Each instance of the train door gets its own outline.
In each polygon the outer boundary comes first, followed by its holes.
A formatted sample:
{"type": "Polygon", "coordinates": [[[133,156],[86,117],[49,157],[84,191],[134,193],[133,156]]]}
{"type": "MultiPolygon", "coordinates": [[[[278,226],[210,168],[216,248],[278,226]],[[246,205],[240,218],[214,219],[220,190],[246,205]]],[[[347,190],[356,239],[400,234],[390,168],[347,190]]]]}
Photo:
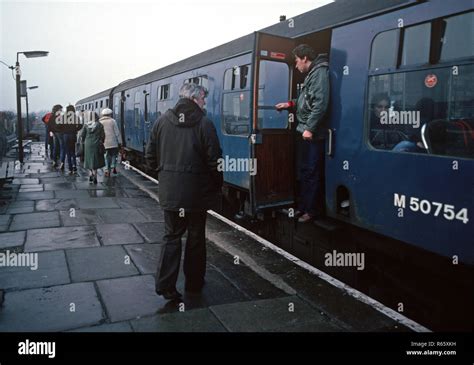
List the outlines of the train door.
{"type": "Polygon", "coordinates": [[[254,171],[251,172],[251,203],[254,213],[263,208],[294,204],[294,146],[292,134],[294,115],[286,111],[277,111],[274,106],[278,103],[291,100],[292,70],[294,41],[290,39],[257,32],[254,57],[253,100],[253,121],[250,147],[254,171]]]}
{"type": "Polygon", "coordinates": [[[145,84],[144,92],[143,90],[145,100],[144,101],[144,106],[143,117],[144,121],[143,136],[143,156],[145,155],[147,140],[148,142],[150,132],[152,127],[151,114],[151,100],[150,96],[151,92],[151,84],[147,84],[146,86],[145,84]]]}

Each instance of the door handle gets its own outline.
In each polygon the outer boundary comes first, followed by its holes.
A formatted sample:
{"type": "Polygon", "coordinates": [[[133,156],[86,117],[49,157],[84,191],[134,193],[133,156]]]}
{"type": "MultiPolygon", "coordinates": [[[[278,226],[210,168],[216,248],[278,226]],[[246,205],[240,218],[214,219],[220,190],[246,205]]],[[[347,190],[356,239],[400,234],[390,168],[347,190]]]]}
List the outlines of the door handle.
{"type": "Polygon", "coordinates": [[[332,129],[328,129],[328,144],[327,155],[332,157],[332,151],[333,135],[333,131],[332,129]]]}

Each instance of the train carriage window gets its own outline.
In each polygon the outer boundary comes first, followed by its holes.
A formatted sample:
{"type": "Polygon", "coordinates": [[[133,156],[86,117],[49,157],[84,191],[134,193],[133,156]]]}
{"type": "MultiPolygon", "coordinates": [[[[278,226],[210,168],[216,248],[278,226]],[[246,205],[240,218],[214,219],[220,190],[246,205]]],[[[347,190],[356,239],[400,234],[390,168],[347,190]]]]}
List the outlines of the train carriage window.
{"type": "Polygon", "coordinates": [[[443,37],[441,39],[441,61],[444,61],[474,56],[474,33],[473,29],[474,19],[474,11],[460,15],[454,16],[444,19],[445,25],[445,29],[443,37]]]}
{"type": "Polygon", "coordinates": [[[371,59],[370,68],[374,70],[395,67],[397,62],[398,46],[399,33],[399,29],[392,30],[380,33],[374,38],[372,45],[371,59]]]}
{"type": "Polygon", "coordinates": [[[401,65],[407,65],[426,64],[429,62],[430,50],[431,22],[405,28],[404,33],[401,65]]]}
{"type": "Polygon", "coordinates": [[[98,108],[98,101],[96,101],[95,104],[95,108],[98,108]]]}
{"type": "Polygon", "coordinates": [[[189,78],[184,81],[184,83],[193,83],[202,86],[207,90],[209,90],[208,77],[207,75],[203,75],[201,76],[200,76],[189,78]]]}
{"type": "Polygon", "coordinates": [[[258,103],[259,108],[258,115],[258,125],[260,129],[283,129],[288,127],[288,117],[287,113],[277,112],[273,106],[282,100],[288,100],[289,96],[289,82],[290,72],[289,67],[286,63],[266,60],[260,61],[259,80],[258,103]]]}
{"type": "Polygon", "coordinates": [[[116,118],[118,117],[119,113],[119,107],[120,99],[118,95],[116,97],[115,95],[114,102],[114,113],[116,118]]]}
{"type": "Polygon", "coordinates": [[[134,120],[135,126],[136,128],[140,128],[140,93],[138,90],[135,94],[134,105],[134,120]]]}
{"type": "Polygon", "coordinates": [[[165,84],[167,85],[162,85],[158,87],[158,92],[159,98],[157,98],[161,101],[162,100],[167,100],[171,99],[171,95],[172,85],[170,84],[165,84]]]}
{"type": "Polygon", "coordinates": [[[103,100],[100,100],[100,108],[104,107],[103,106],[103,100]]]}
{"type": "Polygon", "coordinates": [[[248,82],[250,73],[250,65],[244,65],[242,66],[236,66],[232,68],[225,71],[224,78],[224,90],[245,89],[249,86],[248,82]]]}
{"type": "Polygon", "coordinates": [[[370,76],[369,83],[369,95],[367,113],[369,142],[375,149],[388,150],[395,152],[423,153],[448,156],[474,158],[474,92],[471,86],[474,82],[474,65],[460,65],[458,75],[453,75],[451,67],[370,76]]]}
{"type": "Polygon", "coordinates": [[[109,100],[107,97],[105,100],[105,107],[108,108],[109,106],[109,100]]]}
{"type": "Polygon", "coordinates": [[[250,131],[250,90],[233,92],[223,94],[223,98],[222,117],[224,133],[231,135],[248,135],[250,131]]]}

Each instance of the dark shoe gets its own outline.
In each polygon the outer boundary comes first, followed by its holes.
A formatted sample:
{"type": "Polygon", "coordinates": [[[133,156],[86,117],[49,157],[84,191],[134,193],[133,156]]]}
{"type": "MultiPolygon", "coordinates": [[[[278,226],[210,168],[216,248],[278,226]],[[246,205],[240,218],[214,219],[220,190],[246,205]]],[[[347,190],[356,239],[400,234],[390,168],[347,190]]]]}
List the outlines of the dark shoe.
{"type": "Polygon", "coordinates": [[[299,210],[295,210],[297,211],[294,211],[294,218],[298,218],[302,216],[303,214],[304,216],[304,212],[299,210]]]}
{"type": "Polygon", "coordinates": [[[117,172],[116,168],[113,168],[113,172],[112,170],[113,174],[117,174],[117,172]]]}
{"type": "Polygon", "coordinates": [[[92,183],[94,178],[92,175],[90,176],[89,177],[89,182],[92,183]]]}
{"type": "Polygon", "coordinates": [[[98,182],[97,180],[97,177],[95,176],[94,175],[93,182],[96,186],[98,182]]]}
{"type": "Polygon", "coordinates": [[[313,220],[313,216],[310,215],[306,213],[304,214],[298,219],[298,223],[307,223],[313,220]]]}
{"type": "Polygon", "coordinates": [[[170,289],[172,290],[156,291],[157,294],[162,296],[167,300],[176,300],[181,298],[182,296],[181,292],[180,294],[176,289],[170,289]]]}
{"type": "Polygon", "coordinates": [[[73,168],[73,172],[76,173],[77,172],[77,168],[75,165],[73,168]]]}

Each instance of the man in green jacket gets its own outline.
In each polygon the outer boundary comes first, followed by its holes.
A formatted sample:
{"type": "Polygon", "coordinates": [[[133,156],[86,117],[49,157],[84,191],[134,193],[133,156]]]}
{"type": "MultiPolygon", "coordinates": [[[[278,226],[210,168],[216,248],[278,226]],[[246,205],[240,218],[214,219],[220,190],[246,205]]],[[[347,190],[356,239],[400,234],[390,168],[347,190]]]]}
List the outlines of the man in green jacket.
{"type": "Polygon", "coordinates": [[[300,188],[300,196],[298,204],[299,222],[303,224],[323,215],[324,205],[324,159],[326,127],[325,123],[329,102],[329,74],[327,54],[316,55],[315,51],[308,45],[302,43],[292,51],[295,58],[295,67],[302,73],[307,74],[300,92],[298,99],[280,103],[275,106],[277,110],[290,109],[296,108],[296,114],[298,122],[296,130],[301,133],[300,144],[300,153],[301,157],[300,166],[301,183],[300,188]]]}

